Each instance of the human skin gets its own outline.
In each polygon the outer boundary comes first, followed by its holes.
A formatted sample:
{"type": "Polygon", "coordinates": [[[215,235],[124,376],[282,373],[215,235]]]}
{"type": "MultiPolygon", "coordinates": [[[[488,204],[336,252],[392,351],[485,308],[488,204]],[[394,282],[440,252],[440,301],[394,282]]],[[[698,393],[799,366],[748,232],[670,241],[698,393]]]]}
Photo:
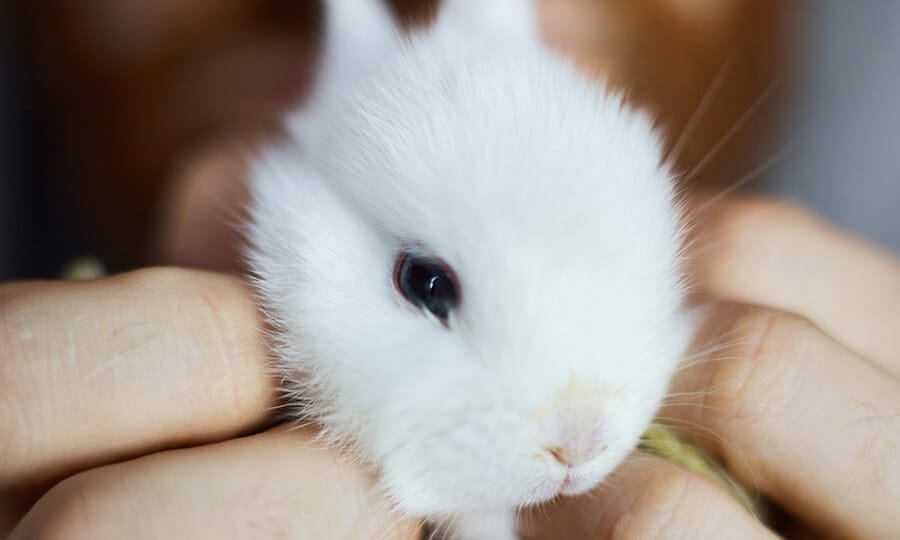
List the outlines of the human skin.
{"type": "MultiPolygon", "coordinates": [[[[268,538],[282,536],[320,538],[416,538],[421,524],[392,515],[370,469],[343,460],[339,451],[316,445],[313,427],[294,430],[271,428],[276,389],[269,373],[261,319],[247,287],[239,278],[195,270],[149,269],[87,283],[15,283],[0,286],[0,529],[14,538],[268,538]]],[[[900,275],[898,261],[783,203],[733,198],[699,212],[692,257],[698,292],[715,306],[698,338],[697,353],[680,373],[661,415],[701,436],[697,441],[725,462],[737,478],[772,498],[793,517],[792,533],[815,531],[827,537],[886,538],[900,535],[900,522],[894,512],[900,498],[900,275]]],[[[589,495],[556,502],[526,516],[522,526],[532,538],[770,538],[774,536],[716,485],[664,461],[634,453],[608,482],[589,495]]]]}

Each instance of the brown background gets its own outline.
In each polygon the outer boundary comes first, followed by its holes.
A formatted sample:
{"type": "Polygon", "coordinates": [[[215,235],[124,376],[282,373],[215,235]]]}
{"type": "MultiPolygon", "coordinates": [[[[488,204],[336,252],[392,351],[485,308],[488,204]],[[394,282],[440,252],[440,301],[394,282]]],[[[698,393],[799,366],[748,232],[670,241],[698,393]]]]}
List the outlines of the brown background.
{"type": "MultiPolygon", "coordinates": [[[[222,141],[251,140],[274,130],[283,111],[301,99],[309,85],[318,43],[319,5],[311,0],[38,0],[19,3],[16,15],[20,54],[27,68],[37,154],[41,155],[50,198],[73,217],[70,223],[86,248],[104,257],[116,269],[156,262],[149,245],[166,193],[198,156],[207,155],[222,141]]],[[[656,114],[672,144],[716,75],[726,65],[722,86],[677,160],[684,172],[700,161],[777,78],[784,89],[784,66],[777,61],[790,46],[790,17],[776,0],[542,0],[547,39],[556,46],[573,52],[586,69],[606,78],[656,114]]],[[[766,158],[771,124],[779,101],[773,97],[690,183],[694,188],[727,185],[766,158]]],[[[405,21],[424,22],[435,2],[394,0],[397,13],[405,21]]]]}

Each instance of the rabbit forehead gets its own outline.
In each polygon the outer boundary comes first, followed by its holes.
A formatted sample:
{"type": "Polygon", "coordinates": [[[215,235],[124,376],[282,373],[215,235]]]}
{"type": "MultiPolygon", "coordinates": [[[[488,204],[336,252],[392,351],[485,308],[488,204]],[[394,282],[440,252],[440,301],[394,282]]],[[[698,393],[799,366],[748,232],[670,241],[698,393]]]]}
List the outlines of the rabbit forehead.
{"type": "Polygon", "coordinates": [[[596,239],[600,228],[625,227],[637,216],[661,215],[664,222],[671,210],[671,186],[667,172],[660,167],[660,146],[647,118],[629,109],[553,55],[538,48],[521,50],[485,49],[470,44],[453,47],[436,38],[426,46],[409,47],[356,93],[331,104],[327,133],[311,154],[321,174],[369,217],[395,234],[411,233],[437,240],[452,231],[480,236],[486,226],[502,228],[504,222],[524,233],[577,236],[583,242],[582,232],[596,239]]]}

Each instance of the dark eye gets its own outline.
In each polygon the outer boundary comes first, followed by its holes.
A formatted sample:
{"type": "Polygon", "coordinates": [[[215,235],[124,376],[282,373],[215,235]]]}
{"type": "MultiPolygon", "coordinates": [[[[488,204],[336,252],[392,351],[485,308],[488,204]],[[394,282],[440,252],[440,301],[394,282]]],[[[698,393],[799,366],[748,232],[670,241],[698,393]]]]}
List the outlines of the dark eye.
{"type": "Polygon", "coordinates": [[[394,276],[395,285],[402,295],[412,304],[431,313],[445,324],[450,313],[459,303],[458,289],[453,271],[444,263],[438,260],[407,253],[401,253],[397,259],[394,276]]]}

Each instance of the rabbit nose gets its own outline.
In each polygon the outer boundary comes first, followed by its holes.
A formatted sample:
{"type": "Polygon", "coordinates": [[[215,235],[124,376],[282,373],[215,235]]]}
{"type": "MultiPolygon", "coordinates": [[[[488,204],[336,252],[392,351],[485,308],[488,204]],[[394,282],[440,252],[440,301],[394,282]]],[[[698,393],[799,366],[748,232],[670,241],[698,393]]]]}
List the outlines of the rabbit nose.
{"type": "Polygon", "coordinates": [[[582,415],[573,417],[565,414],[557,414],[545,426],[544,433],[549,436],[545,450],[559,463],[568,467],[574,467],[589,462],[603,453],[608,447],[602,425],[594,415],[582,415]]]}
{"type": "Polygon", "coordinates": [[[556,446],[551,446],[546,448],[547,452],[560,464],[567,467],[575,467],[591,461],[602,454],[608,446],[604,444],[596,445],[589,448],[576,448],[556,446]]]}

